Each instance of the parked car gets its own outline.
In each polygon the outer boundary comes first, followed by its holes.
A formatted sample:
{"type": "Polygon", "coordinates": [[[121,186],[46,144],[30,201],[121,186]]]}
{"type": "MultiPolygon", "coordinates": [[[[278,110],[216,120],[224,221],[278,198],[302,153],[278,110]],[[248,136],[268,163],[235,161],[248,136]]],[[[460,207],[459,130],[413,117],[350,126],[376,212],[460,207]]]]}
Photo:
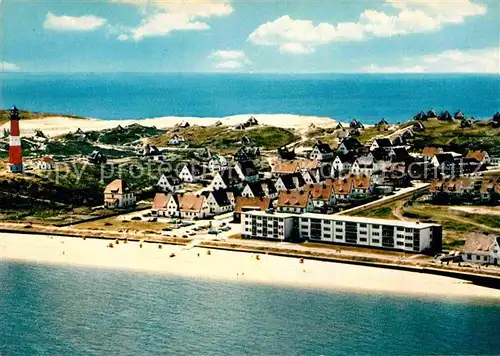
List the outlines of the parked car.
{"type": "Polygon", "coordinates": [[[139,216],[135,216],[131,218],[131,220],[136,221],[140,221],[143,219],[139,216]]]}
{"type": "Polygon", "coordinates": [[[210,230],[209,229],[208,234],[217,235],[218,235],[219,231],[217,230],[212,230],[214,229],[210,230]]]}

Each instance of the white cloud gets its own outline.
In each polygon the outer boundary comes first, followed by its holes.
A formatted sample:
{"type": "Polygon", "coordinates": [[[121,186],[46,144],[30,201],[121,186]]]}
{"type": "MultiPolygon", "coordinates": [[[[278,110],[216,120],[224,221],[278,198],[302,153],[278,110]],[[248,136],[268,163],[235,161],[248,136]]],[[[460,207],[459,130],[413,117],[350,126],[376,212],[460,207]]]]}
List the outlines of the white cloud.
{"type": "Polygon", "coordinates": [[[158,0],[113,0],[111,2],[135,5],[139,8],[143,18],[140,25],[135,28],[127,29],[116,38],[121,41],[130,40],[141,40],[145,38],[164,36],[174,31],[201,30],[206,30],[210,28],[208,24],[200,19],[209,18],[215,16],[223,16],[228,15],[234,11],[229,3],[224,1],[212,1],[200,2],[197,0],[172,0],[168,1],[158,0]]]}
{"type": "Polygon", "coordinates": [[[86,15],[78,17],[68,16],[66,15],[58,16],[48,11],[43,26],[46,30],[47,29],[58,31],[91,31],[99,28],[106,24],[107,20],[103,18],[97,17],[93,15],[86,15]]]}
{"type": "Polygon", "coordinates": [[[147,37],[154,37],[163,36],[173,31],[200,30],[205,30],[211,28],[206,23],[197,21],[191,21],[191,18],[185,14],[181,13],[159,13],[148,18],[138,27],[131,30],[129,38],[136,40],[140,40],[147,37]]]}
{"type": "Polygon", "coordinates": [[[381,67],[375,64],[362,68],[362,72],[379,73],[417,73],[415,72],[426,73],[493,73],[500,74],[500,48],[489,48],[485,49],[460,51],[461,50],[450,50],[437,54],[426,55],[414,58],[404,58],[405,66],[397,66],[381,67]]]}
{"type": "Polygon", "coordinates": [[[341,23],[336,26],[326,23],[321,23],[315,26],[312,21],[304,20],[296,20],[287,15],[285,15],[273,21],[261,25],[249,35],[248,40],[254,44],[268,46],[278,46],[282,52],[301,54],[311,52],[314,46],[335,41],[350,40],[359,40],[363,39],[362,27],[354,23],[341,23]]]}
{"type": "Polygon", "coordinates": [[[219,50],[212,53],[211,56],[215,58],[221,59],[232,60],[238,60],[245,59],[246,57],[245,53],[243,51],[239,50],[219,50]]]}
{"type": "Polygon", "coordinates": [[[213,52],[209,56],[209,58],[215,60],[213,67],[218,70],[230,70],[241,69],[252,64],[253,63],[249,60],[244,52],[240,50],[218,50],[213,52]]]}
{"type": "Polygon", "coordinates": [[[473,3],[469,0],[442,0],[438,1],[420,0],[386,0],[387,6],[395,10],[396,14],[389,14],[383,11],[367,10],[361,13],[357,22],[343,22],[335,24],[325,23],[320,23],[316,25],[310,20],[296,20],[287,15],[261,25],[249,35],[248,41],[257,45],[278,47],[281,52],[299,54],[312,53],[316,46],[341,41],[358,41],[374,37],[388,37],[396,35],[404,35],[437,31],[447,24],[454,24],[463,23],[467,17],[482,15],[486,13],[486,6],[481,4],[473,3]]]}
{"type": "Polygon", "coordinates": [[[7,62],[0,62],[0,68],[2,72],[8,72],[15,71],[19,71],[21,68],[17,65],[13,63],[7,62]]]}
{"type": "Polygon", "coordinates": [[[306,46],[300,43],[285,43],[279,47],[279,51],[283,53],[298,54],[310,54],[315,52],[315,49],[311,47],[306,46]]]}

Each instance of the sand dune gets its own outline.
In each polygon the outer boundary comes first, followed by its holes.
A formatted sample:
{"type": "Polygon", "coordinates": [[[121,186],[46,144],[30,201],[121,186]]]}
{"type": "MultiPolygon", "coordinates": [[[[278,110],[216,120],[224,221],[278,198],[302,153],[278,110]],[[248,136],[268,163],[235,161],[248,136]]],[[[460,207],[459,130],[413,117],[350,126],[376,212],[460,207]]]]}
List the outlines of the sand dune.
{"type": "MultiPolygon", "coordinates": [[[[219,121],[226,125],[237,125],[246,121],[250,116],[254,116],[258,120],[260,124],[271,125],[279,127],[301,129],[307,128],[312,123],[317,126],[322,127],[331,127],[337,125],[337,121],[327,117],[306,116],[286,114],[247,114],[243,115],[237,115],[220,118],[178,117],[164,117],[133,120],[111,120],[89,119],[77,119],[59,116],[49,117],[43,119],[27,120],[21,122],[21,134],[27,136],[34,134],[35,130],[41,130],[48,136],[52,137],[74,131],[79,128],[84,131],[95,130],[99,130],[116,127],[119,125],[126,126],[135,123],[147,126],[155,126],[158,128],[167,128],[172,127],[181,122],[187,121],[192,125],[212,125],[219,121]]],[[[8,123],[0,127],[2,129],[8,127],[8,123]]]]}
{"type": "Polygon", "coordinates": [[[261,283],[330,290],[374,291],[401,294],[417,294],[421,296],[480,297],[500,298],[500,290],[476,286],[457,279],[409,272],[336,263],[307,260],[302,264],[295,258],[261,255],[258,261],[255,254],[214,250],[208,256],[207,249],[199,248],[184,250],[182,246],[163,245],[161,250],[157,244],[144,243],[141,249],[138,242],[121,243],[113,248],[107,248],[108,241],[102,240],[69,238],[1,233],[0,238],[0,260],[17,260],[53,264],[66,264],[78,266],[134,270],[194,278],[224,280],[248,283],[261,283]],[[170,253],[176,253],[175,257],[171,258],[170,253]]]}

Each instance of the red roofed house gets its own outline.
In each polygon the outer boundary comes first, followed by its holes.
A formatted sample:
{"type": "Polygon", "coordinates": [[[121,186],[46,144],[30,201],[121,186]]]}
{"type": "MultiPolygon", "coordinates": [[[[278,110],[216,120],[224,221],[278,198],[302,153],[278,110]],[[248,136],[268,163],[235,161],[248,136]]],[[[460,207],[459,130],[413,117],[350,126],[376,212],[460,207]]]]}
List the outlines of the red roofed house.
{"type": "Polygon", "coordinates": [[[487,151],[474,151],[472,150],[467,153],[466,158],[473,158],[475,159],[483,165],[485,164],[489,164],[490,162],[490,157],[487,151]]]}
{"type": "Polygon", "coordinates": [[[41,157],[39,161],[38,160],[37,168],[40,170],[53,170],[54,168],[54,161],[51,157],[47,156],[43,156],[45,157],[41,157]]]}
{"type": "Polygon", "coordinates": [[[264,211],[271,208],[272,206],[271,202],[271,198],[267,197],[242,197],[244,196],[236,198],[236,203],[235,210],[233,216],[235,222],[241,222],[241,214],[246,211],[255,210],[260,211],[264,211]]]}
{"type": "Polygon", "coordinates": [[[312,200],[315,209],[323,209],[334,204],[335,200],[335,197],[332,184],[320,183],[316,184],[311,184],[306,186],[305,190],[309,191],[311,195],[310,199],[312,200]]]}
{"type": "Polygon", "coordinates": [[[104,195],[104,205],[109,208],[125,208],[134,206],[136,202],[136,198],[134,193],[130,191],[130,189],[127,185],[125,181],[120,179],[117,179],[112,182],[105,188],[104,195]]]}
{"type": "Polygon", "coordinates": [[[179,197],[179,212],[181,218],[200,219],[204,218],[210,215],[210,212],[207,200],[205,196],[198,194],[181,194],[179,197]]]}
{"type": "Polygon", "coordinates": [[[277,208],[279,212],[292,213],[299,213],[312,212],[314,209],[313,202],[311,198],[311,191],[301,190],[293,190],[281,191],[278,197],[277,208]]]}
{"type": "Polygon", "coordinates": [[[174,194],[157,193],[155,196],[151,212],[153,216],[174,217],[179,216],[179,208],[178,195],[174,194]]]}

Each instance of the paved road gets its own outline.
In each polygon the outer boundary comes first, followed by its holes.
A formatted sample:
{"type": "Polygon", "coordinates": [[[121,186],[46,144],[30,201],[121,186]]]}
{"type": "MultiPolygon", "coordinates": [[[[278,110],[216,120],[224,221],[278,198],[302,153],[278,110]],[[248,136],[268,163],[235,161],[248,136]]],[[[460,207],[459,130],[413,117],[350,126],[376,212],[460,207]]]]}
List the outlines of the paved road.
{"type": "Polygon", "coordinates": [[[397,200],[401,197],[407,194],[408,195],[421,189],[427,188],[431,185],[428,183],[414,183],[414,186],[406,188],[402,188],[398,190],[395,194],[382,197],[382,198],[372,202],[366,203],[366,204],[349,209],[339,212],[338,215],[342,215],[360,210],[364,210],[364,209],[384,204],[384,203],[392,201],[397,200]]]}

